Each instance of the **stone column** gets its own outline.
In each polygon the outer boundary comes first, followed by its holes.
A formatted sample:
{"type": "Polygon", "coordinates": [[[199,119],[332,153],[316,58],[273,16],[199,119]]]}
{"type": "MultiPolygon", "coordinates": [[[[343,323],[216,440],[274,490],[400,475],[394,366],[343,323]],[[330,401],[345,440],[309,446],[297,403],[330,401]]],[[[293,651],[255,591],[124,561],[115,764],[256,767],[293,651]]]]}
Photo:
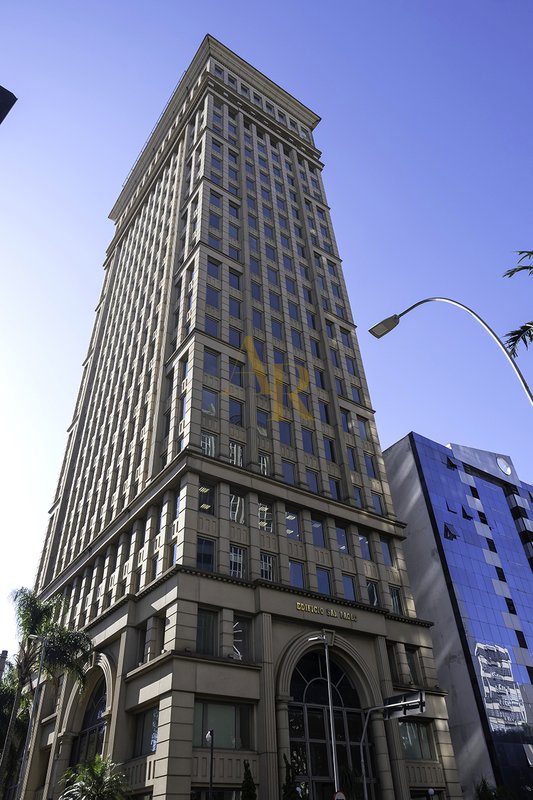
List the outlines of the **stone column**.
{"type": "Polygon", "coordinates": [[[257,749],[259,757],[259,800],[272,800],[272,794],[271,787],[277,773],[278,745],[276,730],[275,677],[273,658],[272,637],[272,619],[270,614],[262,613],[256,619],[256,643],[262,651],[258,656],[262,663],[262,667],[260,679],[260,694],[261,700],[258,712],[258,723],[257,727],[258,735],[257,749]]]}

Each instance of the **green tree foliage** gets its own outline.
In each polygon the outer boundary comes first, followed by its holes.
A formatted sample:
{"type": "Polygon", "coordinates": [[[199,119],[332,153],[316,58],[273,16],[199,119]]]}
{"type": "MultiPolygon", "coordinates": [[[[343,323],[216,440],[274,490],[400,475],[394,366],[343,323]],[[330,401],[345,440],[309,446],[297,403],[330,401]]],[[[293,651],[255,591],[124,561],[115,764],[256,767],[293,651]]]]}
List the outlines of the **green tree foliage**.
{"type": "Polygon", "coordinates": [[[96,755],[94,761],[79,765],[73,769],[69,769],[62,778],[62,782],[66,787],[60,796],[60,800],[125,800],[127,788],[126,780],[124,774],[116,771],[118,767],[109,759],[103,759],[100,755],[96,755]]]}
{"type": "Polygon", "coordinates": [[[285,781],[282,788],[282,800],[300,800],[300,796],[297,790],[297,782],[295,778],[294,769],[290,762],[288,760],[284,753],[285,773],[285,781]]]}
{"type": "Polygon", "coordinates": [[[257,800],[257,793],[255,783],[254,783],[249,763],[246,759],[244,762],[244,775],[241,787],[241,800],[257,800]]]}
{"type": "MultiPolygon", "coordinates": [[[[16,673],[12,664],[7,663],[0,685],[0,752],[4,747],[16,694],[16,673]]],[[[11,742],[6,753],[7,773],[14,774],[17,764],[17,755],[21,749],[26,735],[29,713],[29,702],[23,702],[29,698],[22,698],[21,708],[16,718],[11,742]]]]}
{"type": "MultiPolygon", "coordinates": [[[[520,344],[523,344],[527,350],[530,343],[533,343],[533,321],[525,323],[515,330],[508,332],[505,336],[505,344],[510,354],[513,358],[517,358],[517,351],[520,344]]],[[[504,273],[504,277],[512,277],[518,273],[525,272],[531,276],[533,275],[533,251],[518,251],[519,260],[516,266],[508,270],[504,273]]]]}
{"type": "Polygon", "coordinates": [[[43,675],[47,678],[55,678],[63,671],[72,674],[83,683],[83,662],[91,650],[91,639],[83,632],[69,630],[55,623],[60,601],[56,598],[45,600],[39,598],[36,593],[26,588],[22,588],[13,595],[18,632],[20,637],[19,650],[12,668],[6,671],[6,676],[2,682],[4,703],[9,707],[9,718],[6,725],[0,766],[0,792],[5,793],[8,764],[10,764],[10,783],[15,781],[18,758],[13,756],[13,749],[20,755],[24,737],[17,734],[32,702],[37,687],[32,684],[37,675],[42,656],[43,675]]]}

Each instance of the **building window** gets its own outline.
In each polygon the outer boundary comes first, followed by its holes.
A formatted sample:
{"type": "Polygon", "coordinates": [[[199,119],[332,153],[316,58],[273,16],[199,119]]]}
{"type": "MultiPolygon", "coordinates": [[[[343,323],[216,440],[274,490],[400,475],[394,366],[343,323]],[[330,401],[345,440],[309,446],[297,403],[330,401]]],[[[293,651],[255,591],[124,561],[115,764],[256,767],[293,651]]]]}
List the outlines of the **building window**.
{"type": "Polygon", "coordinates": [[[232,425],[241,426],[243,425],[243,410],[244,406],[242,402],[230,397],[229,400],[229,421],[232,425]]]}
{"type": "Polygon", "coordinates": [[[230,564],[230,576],[236,578],[245,578],[245,548],[230,543],[229,566],[230,564]]]}
{"type": "Polygon", "coordinates": [[[346,365],[348,373],[352,375],[353,376],[357,375],[356,363],[354,358],[350,356],[346,356],[346,365]]]}
{"type": "Polygon", "coordinates": [[[155,706],[135,715],[136,719],[135,749],[134,758],[156,752],[158,733],[158,728],[159,708],[155,706]]]}
{"type": "Polygon", "coordinates": [[[218,378],[219,370],[219,358],[218,353],[215,353],[211,350],[204,350],[204,372],[208,375],[213,375],[218,378]]]}
{"type": "Polygon", "coordinates": [[[400,587],[394,586],[389,586],[390,591],[392,608],[393,612],[399,615],[404,615],[402,600],[401,591],[400,587]]]}
{"type": "Polygon", "coordinates": [[[417,685],[421,683],[420,666],[418,648],[405,645],[405,651],[409,672],[410,680],[412,684],[417,685]]]}
{"type": "Polygon", "coordinates": [[[326,385],[324,372],[316,367],[314,370],[315,382],[316,386],[320,389],[326,389],[326,385]]]}
{"type": "Polygon", "coordinates": [[[245,498],[234,489],[230,487],[230,520],[239,524],[245,524],[245,498]]]}
{"type": "Polygon", "coordinates": [[[432,756],[429,733],[429,727],[427,723],[422,723],[415,721],[400,720],[399,725],[400,739],[405,757],[410,760],[431,760],[432,756]]]}
{"type": "Polygon", "coordinates": [[[216,749],[238,750],[242,749],[249,750],[252,746],[251,730],[252,726],[252,709],[250,705],[242,704],[225,704],[208,701],[196,701],[194,710],[193,747],[210,747],[205,738],[206,731],[215,730],[215,745],[216,749]]]}
{"type": "Polygon", "coordinates": [[[267,437],[269,434],[269,415],[267,411],[261,409],[257,409],[256,416],[256,420],[258,433],[262,436],[267,437]]]}
{"type": "Polygon", "coordinates": [[[200,483],[199,488],[199,503],[198,510],[204,513],[214,515],[215,511],[215,487],[206,483],[200,483]]]}
{"type": "Polygon", "coordinates": [[[357,459],[356,452],[355,448],[351,447],[347,447],[346,450],[347,452],[349,469],[353,472],[357,472],[357,459]]]}
{"type": "Polygon", "coordinates": [[[177,563],[177,558],[178,550],[176,541],[172,541],[168,546],[168,550],[169,566],[171,566],[177,563]]]}
{"type": "Polygon", "coordinates": [[[203,387],[202,392],[202,413],[211,416],[218,416],[218,393],[210,389],[203,387]]]}
{"type": "Polygon", "coordinates": [[[258,522],[260,530],[269,533],[273,533],[273,509],[271,504],[266,500],[259,498],[258,503],[258,522]]]}
{"type": "Polygon", "coordinates": [[[351,575],[343,574],[342,576],[344,597],[348,600],[355,601],[356,597],[353,577],[351,575]]]}
{"type": "Polygon", "coordinates": [[[360,389],[357,386],[351,385],[351,392],[352,400],[357,403],[361,405],[362,403],[362,398],[360,389]]]}
{"type": "Polygon", "coordinates": [[[370,440],[370,432],[369,423],[367,419],[357,416],[357,423],[360,437],[364,440],[370,440]]]}
{"type": "Polygon", "coordinates": [[[294,485],[296,481],[295,480],[295,463],[282,459],[281,466],[282,464],[282,468],[283,482],[294,485]]]}
{"type": "Polygon", "coordinates": [[[244,445],[240,443],[234,441],[230,441],[229,446],[229,460],[231,464],[241,467],[244,465],[244,445]]]}
{"type": "Polygon", "coordinates": [[[211,336],[216,337],[214,338],[219,338],[219,321],[211,316],[205,316],[205,332],[211,336]]]}
{"type": "Polygon", "coordinates": [[[325,457],[328,462],[332,463],[336,463],[335,444],[334,440],[324,436],[324,447],[325,457]]]}
{"type": "Polygon", "coordinates": [[[235,298],[230,296],[229,301],[229,314],[233,317],[239,319],[241,318],[241,302],[235,298]]]}
{"type": "Polygon", "coordinates": [[[295,321],[299,321],[299,312],[298,305],[294,302],[289,300],[288,305],[289,315],[291,319],[295,321]]]}
{"type": "Polygon", "coordinates": [[[243,365],[239,362],[229,359],[229,379],[231,384],[238,386],[243,386],[243,365]]]}
{"type": "Polygon", "coordinates": [[[268,581],[275,581],[275,557],[268,553],[260,552],[260,571],[261,579],[268,581]]]}
{"type": "Polygon", "coordinates": [[[361,487],[355,485],[352,486],[353,493],[354,503],[357,508],[363,508],[363,496],[361,487]]]}
{"type": "Polygon", "coordinates": [[[235,657],[239,660],[248,660],[251,656],[251,622],[249,618],[234,615],[233,630],[233,652],[235,657]]]}
{"type": "Polygon", "coordinates": [[[214,572],[215,566],[215,541],[211,539],[207,539],[199,537],[197,539],[197,554],[196,565],[198,569],[208,572],[214,572]]]}
{"type": "Polygon", "coordinates": [[[197,615],[197,625],[196,648],[196,652],[203,655],[217,655],[217,612],[211,610],[199,608],[197,615]]]}
{"type": "MultiPolygon", "coordinates": [[[[207,271],[209,276],[214,278],[218,280],[220,279],[220,269],[221,265],[220,262],[216,261],[212,258],[208,258],[207,265],[207,271]]],[[[208,286],[208,292],[211,287],[208,286]]]]}
{"type": "Polygon", "coordinates": [[[286,356],[285,352],[277,348],[273,348],[274,363],[281,365],[282,369],[286,369],[286,364],[285,362],[286,356]]]}
{"type": "Polygon", "coordinates": [[[351,433],[351,425],[350,412],[343,409],[340,410],[342,428],[345,433],[351,433]]]}
{"type": "Polygon", "coordinates": [[[381,495],[373,493],[371,493],[372,506],[376,514],[383,516],[384,512],[382,500],[381,495]]]}
{"type": "Polygon", "coordinates": [[[378,585],[377,581],[367,580],[366,584],[367,588],[369,604],[373,606],[379,606],[379,598],[378,585]]]}
{"type": "MultiPolygon", "coordinates": [[[[96,753],[102,754],[106,727],[105,716],[107,700],[105,680],[103,678],[96,686],[88,700],[80,732],[72,744],[73,763],[82,763],[93,760],[96,753]]],[[[144,660],[144,651],[138,660],[144,660]]]]}
{"type": "Polygon", "coordinates": [[[364,452],[364,459],[365,463],[366,471],[369,477],[374,479],[377,478],[377,475],[374,458],[370,453],[364,452]]]}
{"type": "Polygon", "coordinates": [[[301,536],[299,515],[298,511],[293,509],[287,508],[285,514],[285,520],[287,537],[293,539],[300,540],[301,536]]]}
{"type": "Polygon", "coordinates": [[[220,306],[220,291],[208,285],[206,291],[206,301],[207,305],[218,309],[220,306]]]}
{"type": "Polygon", "coordinates": [[[228,340],[231,345],[235,347],[240,349],[242,344],[242,334],[240,330],[232,326],[229,326],[229,333],[228,340]]]}
{"type": "Polygon", "coordinates": [[[318,472],[310,469],[306,469],[306,475],[307,483],[309,491],[319,494],[319,481],[318,472]]]}
{"type": "Polygon", "coordinates": [[[281,322],[275,319],[272,319],[271,324],[272,335],[278,339],[283,339],[283,326],[281,322]]]}
{"type": "Polygon", "coordinates": [[[279,434],[281,443],[287,446],[292,446],[292,423],[282,419],[279,423],[279,434]]]}
{"type": "Polygon", "coordinates": [[[331,593],[331,581],[330,574],[329,570],[317,566],[316,571],[318,591],[323,594],[330,595],[331,593]]]}
{"type": "Polygon", "coordinates": [[[201,431],[200,444],[203,455],[212,458],[216,456],[216,436],[210,432],[201,431]]]}
{"type": "Polygon", "coordinates": [[[269,302],[271,309],[276,311],[281,312],[281,299],[280,295],[275,292],[271,291],[269,293],[269,302]]]}
{"type": "Polygon", "coordinates": [[[384,562],[385,566],[391,567],[394,565],[394,561],[391,543],[390,539],[384,536],[380,537],[381,547],[384,562]]]}
{"type": "Polygon", "coordinates": [[[320,547],[325,547],[324,524],[322,519],[314,517],[311,518],[312,531],[313,545],[320,547]]]}
{"type": "Polygon", "coordinates": [[[303,448],[305,453],[311,454],[315,454],[314,440],[314,436],[313,431],[302,427],[302,434],[303,448]]]}
{"type": "Polygon", "coordinates": [[[330,424],[329,404],[323,401],[319,401],[319,410],[321,422],[326,424],[330,424]]]}
{"type": "Polygon", "coordinates": [[[347,528],[343,525],[336,522],[336,539],[338,548],[340,552],[344,554],[348,554],[349,550],[348,545],[347,528]]]}
{"type": "Polygon", "coordinates": [[[341,500],[341,485],[340,480],[329,476],[329,488],[331,497],[336,500],[341,500]]]}
{"type": "Polygon", "coordinates": [[[304,571],[302,562],[293,561],[289,561],[289,575],[290,585],[296,588],[304,588],[304,571]]]}
{"type": "Polygon", "coordinates": [[[259,470],[262,475],[269,476],[271,471],[270,466],[270,455],[263,452],[259,452],[258,455],[259,470]]]}
{"type": "Polygon", "coordinates": [[[302,338],[301,333],[297,330],[293,328],[291,330],[291,336],[293,347],[298,349],[302,349],[302,338]]]}
{"type": "Polygon", "coordinates": [[[254,328],[258,330],[263,330],[263,315],[261,311],[253,307],[252,312],[252,323],[254,328]]]}
{"type": "Polygon", "coordinates": [[[361,551],[362,558],[369,561],[373,560],[372,558],[369,539],[367,535],[360,533],[359,536],[359,543],[361,551]]]}

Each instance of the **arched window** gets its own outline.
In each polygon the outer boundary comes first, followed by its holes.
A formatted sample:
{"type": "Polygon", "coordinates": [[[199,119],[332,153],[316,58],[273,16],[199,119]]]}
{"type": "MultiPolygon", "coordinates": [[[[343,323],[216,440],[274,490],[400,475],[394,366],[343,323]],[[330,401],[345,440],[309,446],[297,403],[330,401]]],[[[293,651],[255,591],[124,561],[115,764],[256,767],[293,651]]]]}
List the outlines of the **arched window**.
{"type": "Polygon", "coordinates": [[[93,691],[88,701],[80,731],[73,743],[71,761],[71,766],[81,763],[92,761],[97,753],[102,755],[106,723],[104,717],[107,701],[105,680],[102,678],[93,691]]]}
{"type": "MultiPolygon", "coordinates": [[[[299,661],[292,675],[290,690],[292,701],[289,706],[290,757],[299,783],[301,800],[330,800],[334,793],[333,772],[326,665],[323,652],[311,651],[299,661]]],[[[330,669],[337,757],[341,787],[347,791],[360,785],[361,775],[360,742],[363,724],[363,712],[358,694],[349,677],[335,661],[330,658],[330,669]]],[[[374,783],[368,741],[364,744],[364,753],[369,797],[374,798],[374,783]]]]}

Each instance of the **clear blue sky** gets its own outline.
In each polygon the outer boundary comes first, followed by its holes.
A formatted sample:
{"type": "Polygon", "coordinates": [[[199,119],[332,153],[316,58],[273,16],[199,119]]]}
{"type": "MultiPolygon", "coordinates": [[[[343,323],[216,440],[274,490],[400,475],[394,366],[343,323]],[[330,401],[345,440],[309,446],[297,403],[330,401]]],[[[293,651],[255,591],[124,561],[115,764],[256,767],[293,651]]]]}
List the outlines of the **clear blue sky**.
{"type": "MultiPolygon", "coordinates": [[[[522,276],[505,282],[500,275],[515,262],[514,250],[533,248],[532,203],[533,130],[531,49],[533,4],[528,0],[339,0],[328,3],[272,0],[268,3],[159,0],[95,0],[89,2],[21,0],[3,5],[0,81],[20,98],[0,128],[0,226],[2,390],[2,556],[0,560],[0,647],[15,648],[9,592],[19,586],[32,584],[62,456],[103,275],[101,265],[114,228],[106,217],[136,156],[206,32],[212,34],[323,116],[315,136],[326,162],[324,176],[383,448],[412,430],[446,444],[450,441],[509,454],[523,479],[533,482],[531,408],[504,358],[476,322],[452,307],[431,304],[410,315],[395,332],[379,342],[367,335],[369,325],[425,296],[447,295],[472,306],[500,334],[531,318],[533,279],[522,276]]],[[[518,363],[533,384],[533,353],[523,353],[518,363]]]]}

